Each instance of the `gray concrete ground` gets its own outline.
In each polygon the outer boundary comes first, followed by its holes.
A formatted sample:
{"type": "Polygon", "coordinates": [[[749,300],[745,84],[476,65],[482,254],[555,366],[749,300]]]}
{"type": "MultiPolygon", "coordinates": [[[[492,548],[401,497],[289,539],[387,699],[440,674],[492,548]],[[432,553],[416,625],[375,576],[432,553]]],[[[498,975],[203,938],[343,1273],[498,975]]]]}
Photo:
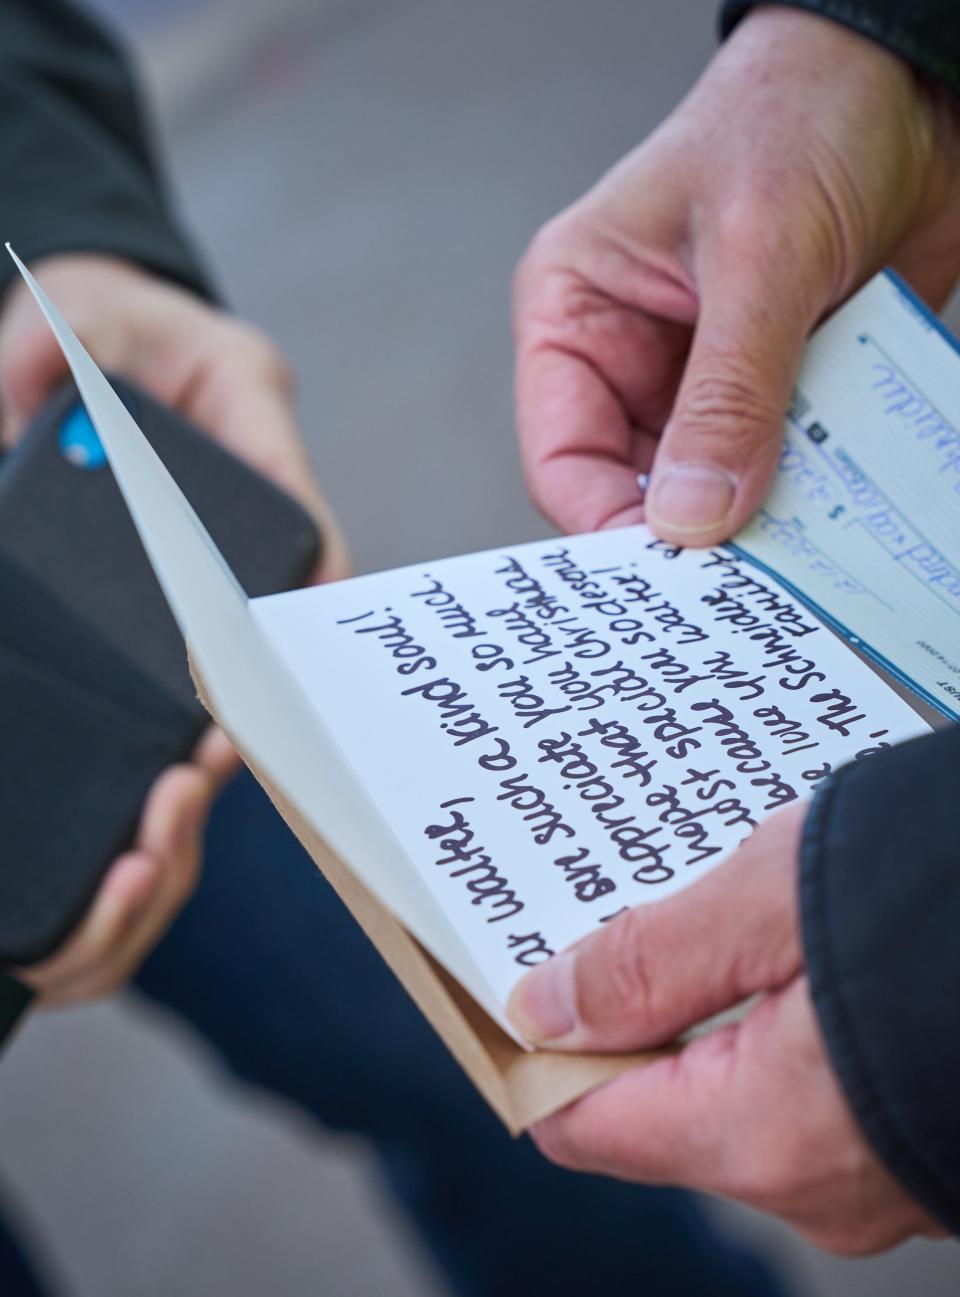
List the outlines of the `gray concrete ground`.
{"type": "MultiPolygon", "coordinates": [[[[273,332],[300,371],[304,423],[318,467],[351,535],[361,570],[543,533],[521,491],[511,428],[508,287],[511,268],[530,233],[656,123],[689,83],[711,49],[713,0],[653,5],[634,0],[491,0],[473,5],[424,0],[99,0],[141,43],[184,205],[236,307],[273,332]]],[[[0,1071],[0,1168],[76,1297],[304,1297],[410,1297],[440,1292],[433,1274],[376,1189],[364,1149],[322,1135],[265,1102],[254,1102],[227,1087],[197,1043],[123,1002],[33,1021],[0,1071]]],[[[731,1227],[749,1232],[784,1261],[807,1297],[947,1297],[960,1289],[960,1264],[954,1247],[914,1244],[878,1261],[846,1262],[821,1257],[779,1228],[746,1213],[728,1211],[731,1227]]]]}

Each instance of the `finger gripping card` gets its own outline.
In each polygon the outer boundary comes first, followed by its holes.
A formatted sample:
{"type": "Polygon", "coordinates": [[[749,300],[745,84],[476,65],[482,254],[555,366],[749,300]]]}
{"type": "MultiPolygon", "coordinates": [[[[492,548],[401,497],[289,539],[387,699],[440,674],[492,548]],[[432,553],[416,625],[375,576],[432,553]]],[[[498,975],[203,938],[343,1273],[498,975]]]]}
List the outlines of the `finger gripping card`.
{"type": "MultiPolygon", "coordinates": [[[[73,665],[32,660],[0,642],[0,734],[4,745],[2,807],[4,854],[0,866],[0,949],[8,962],[28,965],[56,949],[85,912],[106,866],[132,839],[141,805],[157,772],[166,765],[187,755],[196,736],[196,719],[182,707],[166,705],[150,682],[126,671],[125,664],[61,606],[41,595],[31,603],[45,607],[49,630],[82,656],[98,657],[103,669],[119,672],[117,699],[97,687],[96,679],[81,684],[73,665]],[[136,690],[142,691],[144,706],[135,708],[136,690]]],[[[0,594],[6,608],[22,592],[21,577],[0,562],[0,594]]]]}
{"type": "MultiPolygon", "coordinates": [[[[73,384],[52,398],[16,450],[0,462],[0,825],[0,965],[28,965],[52,954],[82,919],[110,863],[131,844],[149,787],[167,766],[188,757],[207,720],[190,679],[182,641],[73,384]]],[[[174,413],[125,383],[113,383],[158,453],[190,494],[243,584],[254,594],[289,589],[306,579],[318,560],[319,540],[311,519],[299,505],[174,413]]]]}

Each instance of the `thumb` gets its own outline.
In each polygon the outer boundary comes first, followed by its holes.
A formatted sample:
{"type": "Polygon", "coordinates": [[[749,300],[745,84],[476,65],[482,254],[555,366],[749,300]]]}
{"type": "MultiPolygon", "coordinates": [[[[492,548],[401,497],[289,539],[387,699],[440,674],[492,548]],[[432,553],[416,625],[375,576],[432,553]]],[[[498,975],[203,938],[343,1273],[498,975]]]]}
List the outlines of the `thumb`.
{"type": "Polygon", "coordinates": [[[665,1043],[686,1029],[756,993],[782,986],[796,974],[801,962],[797,917],[796,876],[800,833],[806,807],[798,803],[762,824],[728,861],[693,886],[661,902],[636,907],[530,973],[514,989],[507,1011],[526,1039],[558,1050],[619,1051],[665,1043]]]}
{"type": "Polygon", "coordinates": [[[645,505],[646,520],[661,539],[680,545],[706,546],[728,539],[757,511],[773,476],[781,447],[785,415],[809,330],[825,304],[828,288],[820,305],[810,305],[812,275],[797,284],[796,259],[781,255],[788,271],[775,276],[764,266],[746,267],[730,256],[731,269],[704,277],[701,307],[692,347],[670,419],[660,439],[645,505]]]}

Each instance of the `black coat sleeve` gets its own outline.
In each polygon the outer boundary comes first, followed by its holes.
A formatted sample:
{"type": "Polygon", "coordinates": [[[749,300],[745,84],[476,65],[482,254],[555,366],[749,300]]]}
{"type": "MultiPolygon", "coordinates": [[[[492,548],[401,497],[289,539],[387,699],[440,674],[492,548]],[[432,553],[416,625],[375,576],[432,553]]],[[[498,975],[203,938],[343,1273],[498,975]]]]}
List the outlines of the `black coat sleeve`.
{"type": "MultiPolygon", "coordinates": [[[[801,909],[805,952],[814,1002],[832,1063],[861,1128],[898,1181],[952,1232],[960,1234],[960,726],[840,770],[817,796],[808,818],[801,858],[801,909]]],[[[960,2],[951,0],[774,0],[836,20],[901,55],[915,67],[960,94],[960,2]]],[[[721,9],[720,28],[725,36],[753,5],[745,0],[726,0],[721,9]]]]}
{"type": "Polygon", "coordinates": [[[806,958],[813,998],[831,1059],[862,1130],[900,1183],[951,1231],[960,1234],[960,727],[954,727],[842,769],[816,797],[807,822],[801,860],[801,908],[806,958]]]}
{"type": "MultiPolygon", "coordinates": [[[[763,0],[806,10],[848,26],[901,56],[924,74],[944,84],[960,95],[960,3],[956,0],[763,0]]],[[[759,0],[724,0],[720,15],[721,34],[726,36],[736,24],[759,0]]]]}
{"type": "MultiPolygon", "coordinates": [[[[97,252],[125,257],[203,294],[210,295],[208,279],[197,256],[172,215],[135,82],[119,46],[91,18],[62,0],[0,0],[0,244],[8,240],[26,261],[58,252],[97,252]]],[[[6,254],[0,256],[0,291],[10,282],[14,268],[6,254]]]]}

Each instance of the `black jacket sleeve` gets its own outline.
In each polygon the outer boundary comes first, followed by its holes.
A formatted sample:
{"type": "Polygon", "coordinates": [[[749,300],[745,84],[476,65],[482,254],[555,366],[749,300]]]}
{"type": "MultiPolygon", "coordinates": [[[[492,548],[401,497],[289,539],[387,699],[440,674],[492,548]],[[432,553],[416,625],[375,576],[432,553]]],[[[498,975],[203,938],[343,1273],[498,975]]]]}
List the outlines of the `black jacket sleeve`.
{"type": "MultiPolygon", "coordinates": [[[[91,18],[61,0],[0,0],[0,244],[8,240],[26,261],[51,253],[80,251],[106,253],[131,259],[204,295],[211,295],[208,281],[197,256],[172,216],[134,79],[119,48],[91,18]]],[[[0,258],[0,291],[10,282],[14,267],[5,253],[0,258]]]]}
{"type": "MultiPolygon", "coordinates": [[[[960,3],[956,0],[771,0],[789,7],[803,9],[848,26],[901,56],[924,74],[944,84],[960,95],[960,3]]],[[[720,25],[722,35],[726,36],[736,24],[759,0],[725,0],[721,8],[720,25]]]]}
{"type": "MultiPolygon", "coordinates": [[[[960,726],[838,771],[816,798],[808,818],[801,858],[801,905],[804,945],[813,999],[831,1060],[856,1118],[878,1154],[906,1190],[954,1233],[960,1234],[960,726]]],[[[873,39],[960,94],[960,2],[950,0],[774,0],[833,19],[873,39]]],[[[720,30],[726,35],[753,5],[745,0],[726,0],[721,9],[720,30]]]]}
{"type": "Polygon", "coordinates": [[[806,958],[812,994],[831,1059],[862,1130],[900,1183],[951,1231],[960,1234],[960,727],[954,727],[842,769],[816,797],[807,822],[801,860],[801,909],[806,958]]]}

